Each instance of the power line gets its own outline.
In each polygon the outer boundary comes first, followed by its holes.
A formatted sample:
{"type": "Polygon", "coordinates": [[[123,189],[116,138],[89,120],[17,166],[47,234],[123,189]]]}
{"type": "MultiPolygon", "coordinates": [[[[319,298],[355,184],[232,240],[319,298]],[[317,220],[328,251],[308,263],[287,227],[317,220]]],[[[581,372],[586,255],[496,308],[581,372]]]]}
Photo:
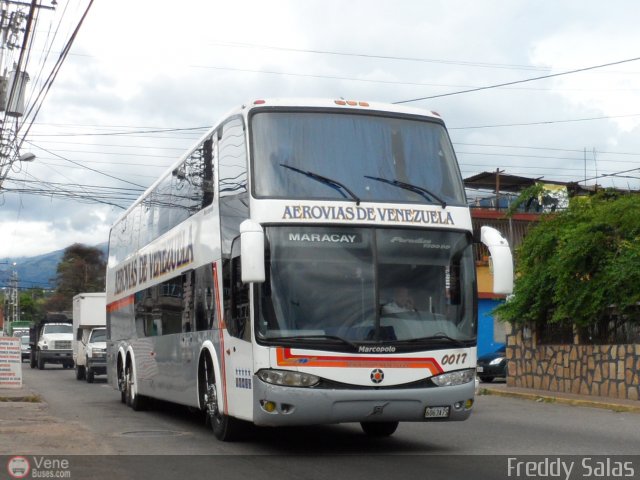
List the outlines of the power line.
{"type": "MultiPolygon", "coordinates": [[[[89,188],[109,190],[128,193],[129,192],[133,192],[139,195],[144,192],[144,189],[137,189],[125,187],[109,186],[90,184],[74,184],[74,186],[80,186],[84,188],[89,188]]],[[[7,182],[10,183],[10,182],[18,184],[18,183],[29,184],[59,185],[67,187],[71,186],[71,185],[64,183],[44,181],[38,180],[28,180],[24,179],[20,180],[16,179],[8,179],[7,182]]]]}
{"type": "MultiPolygon", "coordinates": [[[[584,162],[584,158],[572,157],[547,156],[543,155],[512,154],[508,153],[480,152],[461,151],[456,150],[456,155],[480,155],[488,157],[509,157],[525,159],[531,158],[538,159],[574,161],[584,162]]],[[[629,160],[616,160],[598,159],[598,162],[607,163],[628,163],[637,164],[639,161],[629,160]]]]}
{"type": "MultiPolygon", "coordinates": [[[[47,162],[40,161],[41,164],[52,167],[61,167],[66,169],[79,170],[86,170],[86,168],[82,166],[78,166],[47,162]]],[[[145,179],[157,179],[159,175],[147,175],[136,173],[127,173],[127,177],[135,177],[145,179]]],[[[103,170],[103,172],[109,173],[113,170],[103,170]]],[[[166,171],[167,166],[162,166],[163,171],[166,171]]],[[[119,168],[118,170],[114,171],[115,173],[122,172],[119,168]]]]}
{"type": "MultiPolygon", "coordinates": [[[[137,153],[110,152],[104,152],[76,150],[67,150],[61,149],[57,152],[70,153],[88,154],[109,155],[117,156],[138,157],[142,157],[164,159],[172,159],[177,160],[177,156],[145,154],[137,153]]],[[[101,163],[93,161],[95,162],[90,163],[101,163]]],[[[153,164],[148,166],[154,166],[153,164]]],[[[101,162],[106,163],[108,162],[101,162]]]]}
{"type": "Polygon", "coordinates": [[[85,145],[99,147],[124,148],[134,148],[142,150],[171,150],[183,152],[187,149],[175,147],[168,147],[164,146],[160,147],[156,146],[149,146],[134,144],[136,145],[112,144],[105,144],[90,142],[76,142],[66,141],[46,140],[42,140],[48,144],[80,145],[85,145]]]}
{"type": "Polygon", "coordinates": [[[127,131],[119,132],[91,133],[79,133],[57,134],[32,134],[31,137],[52,137],[63,136],[67,137],[80,136],[108,136],[131,135],[137,134],[160,133],[191,131],[207,129],[211,127],[190,127],[188,128],[171,128],[152,130],[127,131]]]}
{"type": "Polygon", "coordinates": [[[514,127],[515,126],[527,126],[544,125],[562,123],[566,123],[610,119],[621,118],[638,117],[640,114],[626,114],[628,115],[609,116],[591,117],[575,119],[556,120],[540,121],[536,122],[520,123],[501,124],[455,127],[446,127],[450,130],[481,129],[486,128],[514,127]]]}
{"type": "Polygon", "coordinates": [[[33,124],[33,122],[37,116],[52,85],[56,78],[80,29],[93,4],[93,0],[89,0],[89,3],[79,21],[71,36],[65,45],[49,76],[46,80],[42,88],[36,97],[34,103],[26,113],[24,117],[25,120],[34,112],[25,132],[24,132],[22,143],[27,136],[33,124]]]}
{"type": "MultiPolygon", "coordinates": [[[[544,150],[582,153],[584,149],[572,149],[552,147],[538,147],[534,146],[514,145],[492,144],[464,143],[466,142],[453,142],[452,141],[453,145],[476,146],[485,147],[508,148],[544,150]]],[[[626,152],[620,152],[604,151],[600,150],[597,152],[606,154],[619,155],[640,156],[640,153],[626,152]]]]}
{"type": "Polygon", "coordinates": [[[27,141],[25,142],[48,153],[68,162],[86,169],[100,174],[122,182],[130,184],[141,188],[146,189],[146,187],[115,176],[111,175],[99,170],[86,166],[57,154],[49,150],[34,144],[34,143],[27,141]]]}
{"type": "Polygon", "coordinates": [[[587,71],[636,61],[640,59],[640,57],[636,57],[628,59],[577,69],[563,72],[524,79],[496,84],[459,91],[405,100],[393,102],[395,104],[401,104],[408,103],[430,99],[469,93],[491,89],[513,85],[545,79],[583,72],[587,71]]]}
{"type": "Polygon", "coordinates": [[[429,59],[413,57],[409,57],[355,53],[344,52],[310,49],[299,49],[288,47],[281,47],[246,43],[222,42],[215,42],[210,45],[228,46],[240,48],[255,48],[303,53],[321,54],[326,55],[365,58],[369,59],[403,61],[411,62],[430,63],[475,67],[524,70],[535,70],[548,71],[549,68],[528,65],[506,64],[479,62],[460,61],[436,59],[429,59]]]}

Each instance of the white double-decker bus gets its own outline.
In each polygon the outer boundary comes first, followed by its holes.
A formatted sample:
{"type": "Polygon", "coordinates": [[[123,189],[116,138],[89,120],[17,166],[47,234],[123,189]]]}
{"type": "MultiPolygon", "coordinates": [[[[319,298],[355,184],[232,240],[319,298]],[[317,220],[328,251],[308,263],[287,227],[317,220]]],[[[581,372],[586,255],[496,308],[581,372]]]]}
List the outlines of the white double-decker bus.
{"type": "MultiPolygon", "coordinates": [[[[219,440],[235,438],[245,421],[267,426],[360,422],[365,433],[378,436],[391,435],[402,421],[465,420],[473,410],[476,357],[477,301],[471,218],[458,166],[444,123],[436,113],[391,105],[341,100],[257,100],[230,113],[162,176],[115,222],[110,234],[107,285],[108,372],[110,383],[121,392],[122,401],[138,411],[152,397],[204,410],[219,440]]],[[[507,244],[495,230],[482,231],[492,253],[496,291],[508,292],[512,281],[511,255],[507,244]]]]}

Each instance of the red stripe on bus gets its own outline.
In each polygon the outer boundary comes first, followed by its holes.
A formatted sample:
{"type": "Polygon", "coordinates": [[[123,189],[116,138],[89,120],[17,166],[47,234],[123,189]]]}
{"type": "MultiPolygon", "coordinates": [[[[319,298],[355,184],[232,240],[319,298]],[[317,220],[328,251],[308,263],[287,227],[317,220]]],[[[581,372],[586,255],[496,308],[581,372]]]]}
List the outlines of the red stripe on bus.
{"type": "Polygon", "coordinates": [[[112,312],[119,310],[134,303],[134,294],[129,296],[121,299],[108,305],[107,306],[107,312],[111,313],[112,312]]]}
{"type": "Polygon", "coordinates": [[[301,367],[301,366],[318,367],[359,368],[426,368],[434,375],[441,374],[443,370],[436,360],[431,357],[398,357],[345,356],[311,355],[296,355],[291,352],[291,348],[277,348],[276,353],[278,366],[301,367]]]}
{"type": "Polygon", "coordinates": [[[213,261],[213,271],[214,287],[218,325],[220,348],[220,358],[221,366],[220,364],[221,374],[221,383],[224,400],[223,414],[228,415],[228,410],[227,392],[226,383],[226,367],[224,343],[224,327],[225,323],[222,314],[220,303],[220,295],[218,286],[217,263],[213,261]]]}

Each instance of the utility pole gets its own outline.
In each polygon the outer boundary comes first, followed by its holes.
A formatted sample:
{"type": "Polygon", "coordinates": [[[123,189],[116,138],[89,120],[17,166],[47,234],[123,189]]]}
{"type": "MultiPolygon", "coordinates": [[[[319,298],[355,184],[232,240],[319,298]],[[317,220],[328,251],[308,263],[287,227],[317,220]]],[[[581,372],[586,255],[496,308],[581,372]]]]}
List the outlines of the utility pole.
{"type": "Polygon", "coordinates": [[[594,146],[593,148],[593,157],[595,169],[595,174],[596,182],[594,188],[595,188],[595,192],[597,192],[598,182],[598,170],[597,163],[596,150],[594,146]]]}
{"type": "Polygon", "coordinates": [[[18,275],[16,267],[16,263],[14,261],[9,287],[8,311],[6,317],[9,322],[20,321],[19,290],[18,286],[19,284],[18,279],[18,275]]]}
{"type": "Polygon", "coordinates": [[[500,174],[504,172],[504,170],[500,170],[498,167],[496,170],[495,185],[496,183],[496,210],[500,209],[499,205],[500,197],[500,174]]]}
{"type": "Polygon", "coordinates": [[[57,0],[51,0],[52,6],[40,5],[38,0],[23,1],[11,0],[0,0],[0,191],[3,182],[16,162],[26,161],[24,155],[20,155],[20,147],[22,143],[17,137],[20,119],[25,114],[25,102],[26,86],[30,77],[26,71],[29,56],[30,42],[33,36],[37,13],[41,9],[54,10],[57,0]],[[19,52],[17,62],[12,58],[17,50],[19,52]]]}
{"type": "MultiPolygon", "coordinates": [[[[3,327],[0,333],[8,331],[8,314],[7,316],[8,308],[8,299],[5,286],[2,288],[3,292],[1,309],[0,316],[1,321],[2,319],[3,327]]],[[[0,263],[0,265],[5,265],[9,263],[4,261],[0,263]]]]}

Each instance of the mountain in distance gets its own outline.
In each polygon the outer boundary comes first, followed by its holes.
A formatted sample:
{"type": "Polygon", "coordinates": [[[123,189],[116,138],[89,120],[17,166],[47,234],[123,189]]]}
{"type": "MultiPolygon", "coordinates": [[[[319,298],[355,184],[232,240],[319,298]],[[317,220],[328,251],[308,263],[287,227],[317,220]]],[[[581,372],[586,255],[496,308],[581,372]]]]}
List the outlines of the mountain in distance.
{"type": "MultiPolygon", "coordinates": [[[[31,288],[54,289],[57,267],[64,254],[65,249],[61,249],[53,252],[31,257],[26,257],[6,258],[0,259],[0,287],[9,287],[13,269],[12,266],[15,261],[18,275],[19,288],[31,288]]],[[[94,246],[103,252],[105,259],[107,255],[107,242],[94,246]]]]}

